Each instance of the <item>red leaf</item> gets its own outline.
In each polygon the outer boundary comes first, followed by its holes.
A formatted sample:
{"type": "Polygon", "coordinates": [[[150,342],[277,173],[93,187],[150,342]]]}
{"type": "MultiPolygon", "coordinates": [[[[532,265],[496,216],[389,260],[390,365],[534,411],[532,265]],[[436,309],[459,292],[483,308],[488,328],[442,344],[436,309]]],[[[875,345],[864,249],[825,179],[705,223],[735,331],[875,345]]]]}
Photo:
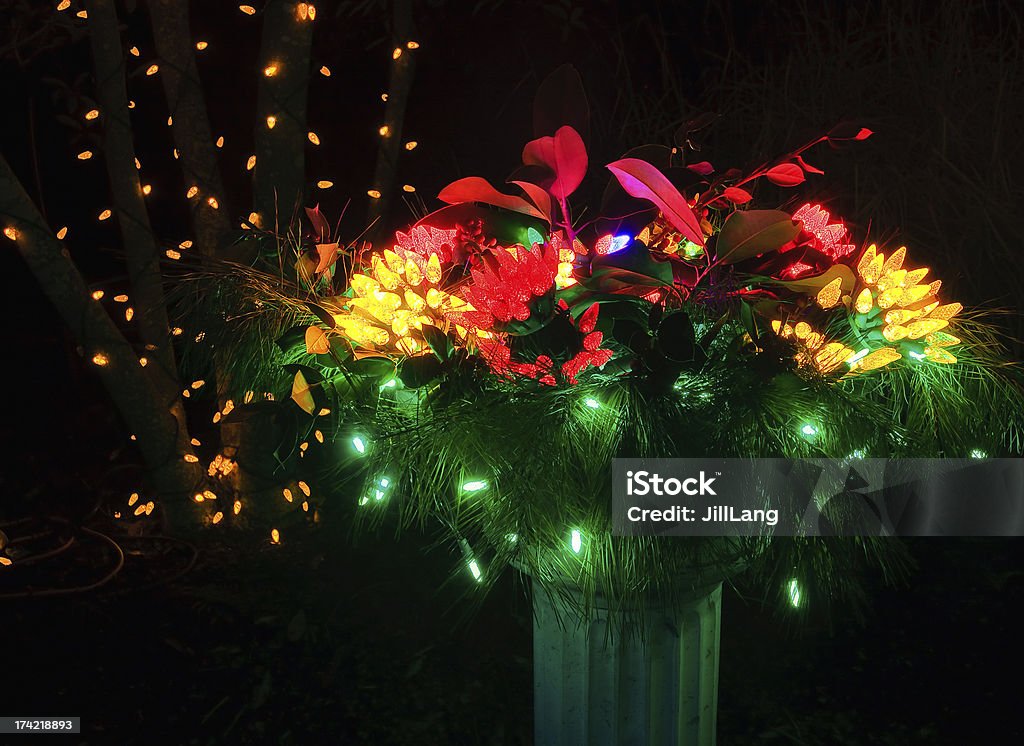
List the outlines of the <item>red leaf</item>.
{"type": "Polygon", "coordinates": [[[855,135],[853,139],[858,141],[865,140],[873,134],[873,131],[866,128],[861,128],[857,134],[855,135]]]}
{"type": "Polygon", "coordinates": [[[586,173],[588,162],[586,148],[580,135],[571,126],[562,126],[556,131],[555,135],[536,139],[528,143],[524,148],[522,156],[524,164],[544,166],[550,169],[554,174],[554,180],[549,190],[556,199],[565,199],[578,188],[586,173]]]}
{"type": "Polygon", "coordinates": [[[793,187],[805,181],[805,177],[802,169],[798,165],[791,163],[783,163],[770,168],[765,174],[766,178],[774,184],[784,187],[793,187]]]}
{"type": "Polygon", "coordinates": [[[752,197],[748,192],[738,187],[728,187],[723,192],[721,196],[730,202],[737,205],[741,205],[751,201],[752,197]]]}
{"type": "Polygon", "coordinates": [[[330,225],[319,209],[319,204],[313,208],[304,208],[308,218],[312,225],[315,232],[316,243],[324,243],[328,242],[331,234],[330,225]]]}
{"type": "Polygon", "coordinates": [[[714,172],[714,168],[710,162],[703,161],[698,163],[688,165],[687,168],[692,171],[700,175],[707,176],[714,172]]]}
{"type": "Polygon", "coordinates": [[[449,204],[456,204],[470,202],[478,202],[496,206],[545,220],[547,219],[541,212],[524,198],[499,192],[483,178],[472,176],[460,179],[446,186],[438,195],[438,199],[449,204]]]}
{"type": "Polygon", "coordinates": [[[797,162],[807,173],[811,173],[820,175],[824,175],[824,171],[821,170],[807,163],[800,155],[796,155],[795,158],[797,162]]]}
{"type": "Polygon", "coordinates": [[[698,220],[689,206],[685,198],[660,170],[648,162],[633,158],[624,158],[607,165],[627,193],[634,197],[648,200],[656,205],[669,223],[693,243],[704,246],[704,239],[698,220]]]}
{"type": "Polygon", "coordinates": [[[547,190],[542,187],[527,181],[512,181],[508,183],[514,184],[522,189],[532,203],[545,215],[546,219],[550,222],[551,210],[551,197],[547,190]]]}

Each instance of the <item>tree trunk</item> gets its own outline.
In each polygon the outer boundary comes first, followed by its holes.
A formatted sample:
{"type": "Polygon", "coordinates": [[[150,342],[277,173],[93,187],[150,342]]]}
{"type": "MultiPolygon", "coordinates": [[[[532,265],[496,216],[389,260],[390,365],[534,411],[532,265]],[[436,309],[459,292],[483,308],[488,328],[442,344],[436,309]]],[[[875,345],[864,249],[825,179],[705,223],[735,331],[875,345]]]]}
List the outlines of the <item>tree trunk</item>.
{"type": "Polygon", "coordinates": [[[270,0],[264,10],[260,63],[264,70],[275,68],[273,75],[261,74],[258,94],[255,136],[256,156],[254,200],[261,227],[281,235],[286,233],[303,193],[305,178],[304,158],[307,139],[307,104],[312,34],[312,21],[298,17],[295,3],[282,0],[270,0]],[[273,127],[268,126],[268,117],[273,117],[273,127]]]}
{"type": "MultiPolygon", "coordinates": [[[[100,304],[92,299],[88,288],[69,257],[43,219],[6,161],[0,156],[0,210],[4,223],[17,231],[17,247],[44,292],[60,313],[86,358],[98,362],[96,370],[122,417],[135,437],[147,468],[151,488],[164,502],[187,500],[202,480],[199,464],[186,462],[183,457],[191,452],[188,434],[178,423],[171,411],[171,402],[158,392],[141,365],[135,352],[100,304]]],[[[163,505],[168,519],[180,512],[163,505]]]]}
{"type": "MultiPolygon", "coordinates": [[[[408,42],[414,39],[412,0],[394,0],[393,9],[392,49],[399,49],[403,52],[392,63],[384,124],[387,128],[387,134],[381,137],[375,169],[373,184],[381,196],[370,204],[369,218],[371,223],[375,220],[389,216],[395,193],[398,162],[402,149],[402,133],[405,113],[415,71],[414,56],[407,47],[408,42]]],[[[376,225],[370,234],[374,239],[387,231],[383,225],[376,225]]]]}
{"type": "Polygon", "coordinates": [[[151,0],[147,3],[156,47],[160,60],[160,73],[172,122],[172,133],[186,184],[198,186],[198,200],[192,214],[196,248],[204,256],[213,256],[230,229],[228,202],[219,169],[201,82],[199,78],[190,28],[188,3],[180,0],[151,0]],[[208,197],[217,199],[218,208],[211,207],[208,197]]]}
{"type": "Polygon", "coordinates": [[[140,336],[147,346],[150,365],[146,370],[165,402],[174,402],[180,430],[187,428],[179,397],[181,389],[177,374],[166,308],[158,249],[154,240],[137,170],[125,82],[124,56],[114,0],[86,0],[89,19],[89,36],[94,62],[97,90],[104,126],[103,149],[113,200],[113,206],[123,241],[131,290],[131,302],[135,309],[140,336]]]}

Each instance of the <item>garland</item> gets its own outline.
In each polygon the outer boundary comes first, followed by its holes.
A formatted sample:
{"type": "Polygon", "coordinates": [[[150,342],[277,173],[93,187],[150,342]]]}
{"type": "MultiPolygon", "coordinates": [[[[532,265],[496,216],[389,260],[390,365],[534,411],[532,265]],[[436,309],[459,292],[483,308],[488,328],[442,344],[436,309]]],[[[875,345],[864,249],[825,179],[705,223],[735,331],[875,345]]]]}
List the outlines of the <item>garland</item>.
{"type": "MultiPolygon", "coordinates": [[[[841,146],[868,138],[870,130],[846,125],[748,173],[683,160],[689,150],[648,146],[612,163],[598,218],[578,219],[569,201],[588,173],[585,126],[566,124],[528,143],[506,194],[479,177],[460,178],[438,195],[448,206],[426,216],[383,248],[339,241],[319,208],[306,209],[309,227],[293,242],[296,296],[283,305],[305,307],[311,315],[279,340],[291,359],[291,398],[278,406],[299,408],[319,437],[342,445],[338,471],[360,470],[359,513],[371,523],[396,514],[403,525],[439,525],[463,554],[466,577],[488,585],[510,564],[526,571],[549,591],[589,608],[599,593],[617,609],[637,609],[651,592],[667,597],[747,568],[793,606],[809,596],[857,595],[849,570],[866,561],[896,576],[906,563],[898,542],[880,539],[693,539],[621,538],[610,534],[610,462],[613,457],[697,456],[952,456],[1020,453],[1022,396],[1015,372],[1000,359],[993,331],[942,293],[941,284],[905,247],[865,246],[822,205],[808,203],[792,211],[754,207],[754,191],[762,181],[793,189],[820,171],[803,158],[815,144],[841,146]]],[[[259,305],[270,312],[283,303],[262,295],[259,305]]]]}

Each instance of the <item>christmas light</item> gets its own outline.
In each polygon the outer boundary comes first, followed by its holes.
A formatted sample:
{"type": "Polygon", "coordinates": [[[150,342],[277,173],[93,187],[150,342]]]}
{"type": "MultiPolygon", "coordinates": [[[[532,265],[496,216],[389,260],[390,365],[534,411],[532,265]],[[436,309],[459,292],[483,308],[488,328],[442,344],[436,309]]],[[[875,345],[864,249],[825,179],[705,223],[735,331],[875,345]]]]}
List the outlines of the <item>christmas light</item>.
{"type": "Polygon", "coordinates": [[[333,181],[327,180],[321,180],[317,182],[317,187],[321,189],[328,189],[334,186],[333,181]]]}
{"type": "Polygon", "coordinates": [[[589,408],[594,409],[599,409],[601,405],[597,400],[591,397],[589,397],[584,400],[584,405],[589,408]]]}
{"type": "Polygon", "coordinates": [[[196,45],[196,49],[200,51],[206,50],[208,46],[208,42],[204,41],[200,40],[202,41],[197,41],[196,45]]]}
{"type": "Polygon", "coordinates": [[[417,147],[418,143],[417,141],[407,141],[404,146],[407,151],[411,151],[417,147]]]}
{"type": "Polygon", "coordinates": [[[583,540],[581,531],[577,529],[573,529],[571,532],[570,541],[570,547],[575,554],[580,554],[582,549],[583,540]]]}
{"type": "Polygon", "coordinates": [[[100,113],[98,109],[91,109],[84,114],[84,118],[88,121],[94,120],[98,118],[100,113]]]}
{"type": "Polygon", "coordinates": [[[805,436],[810,437],[815,437],[818,433],[818,429],[814,425],[810,424],[805,424],[800,428],[800,432],[805,436]]]}
{"type": "Polygon", "coordinates": [[[482,480],[474,480],[463,483],[462,487],[462,492],[476,492],[481,491],[487,488],[487,482],[482,480]]]}
{"type": "Polygon", "coordinates": [[[600,255],[605,255],[617,252],[627,247],[631,243],[632,239],[629,235],[615,235],[607,234],[598,238],[595,244],[595,252],[600,255]]]}
{"type": "Polygon", "coordinates": [[[980,449],[973,449],[970,453],[970,457],[973,459],[986,459],[988,456],[986,452],[980,449]]]}
{"type": "Polygon", "coordinates": [[[331,75],[331,71],[326,65],[321,67],[319,71],[322,76],[326,77],[330,77],[331,75]]]}
{"type": "Polygon", "coordinates": [[[482,573],[478,564],[477,560],[473,559],[468,562],[468,567],[472,575],[476,581],[481,582],[482,580],[482,573]]]}
{"type": "Polygon", "coordinates": [[[795,608],[799,608],[801,604],[802,595],[799,583],[794,577],[787,582],[787,593],[790,604],[795,608]]]}
{"type": "Polygon", "coordinates": [[[145,74],[148,76],[151,76],[157,73],[160,67],[156,64],[151,64],[147,69],[145,74]]]}
{"type": "Polygon", "coordinates": [[[351,443],[356,452],[361,455],[365,454],[367,449],[366,443],[362,437],[358,436],[352,438],[351,443]]]}
{"type": "Polygon", "coordinates": [[[265,77],[271,77],[275,76],[279,69],[277,63],[272,63],[264,68],[263,73],[265,77]]]}

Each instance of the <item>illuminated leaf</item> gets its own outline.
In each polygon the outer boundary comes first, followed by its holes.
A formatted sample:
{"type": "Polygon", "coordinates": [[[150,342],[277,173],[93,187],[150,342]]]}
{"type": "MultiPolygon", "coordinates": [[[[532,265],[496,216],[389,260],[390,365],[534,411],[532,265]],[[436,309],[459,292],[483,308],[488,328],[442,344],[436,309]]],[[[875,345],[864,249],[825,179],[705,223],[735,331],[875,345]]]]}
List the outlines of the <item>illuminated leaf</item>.
{"type": "Polygon", "coordinates": [[[471,176],[460,179],[446,186],[438,195],[438,199],[452,205],[470,202],[476,202],[492,205],[541,219],[547,219],[540,211],[524,198],[512,195],[503,194],[496,189],[487,181],[480,177],[471,176]]]}
{"type": "Polygon", "coordinates": [[[308,354],[327,354],[330,349],[330,343],[327,335],[319,326],[309,326],[305,333],[305,338],[306,350],[308,354]]]}
{"type": "Polygon", "coordinates": [[[721,196],[728,201],[737,205],[742,205],[752,201],[752,195],[744,189],[738,187],[730,186],[725,189],[721,196]]]}
{"type": "Polygon", "coordinates": [[[586,174],[588,162],[586,148],[580,135],[572,126],[560,126],[553,136],[542,137],[528,143],[524,148],[522,156],[524,164],[547,167],[553,172],[554,178],[549,190],[556,199],[565,199],[577,189],[586,174]]]}
{"type": "Polygon", "coordinates": [[[793,219],[789,214],[776,210],[750,210],[733,212],[726,220],[719,234],[716,248],[718,259],[721,263],[731,264],[765,252],[777,250],[796,237],[799,233],[801,224],[793,219]]]}
{"type": "Polygon", "coordinates": [[[606,166],[613,173],[620,184],[629,195],[650,201],[657,206],[667,221],[686,238],[700,246],[704,246],[704,239],[699,222],[683,195],[679,191],[659,169],[646,161],[636,158],[623,158],[606,166]]]}
{"type": "Polygon", "coordinates": [[[805,181],[804,173],[800,166],[792,163],[784,163],[772,167],[765,173],[765,177],[774,184],[784,187],[793,187],[805,181]]]}
{"type": "Polygon", "coordinates": [[[292,388],[291,399],[304,411],[308,414],[312,415],[316,408],[310,386],[307,381],[301,370],[295,372],[292,388]]]}

